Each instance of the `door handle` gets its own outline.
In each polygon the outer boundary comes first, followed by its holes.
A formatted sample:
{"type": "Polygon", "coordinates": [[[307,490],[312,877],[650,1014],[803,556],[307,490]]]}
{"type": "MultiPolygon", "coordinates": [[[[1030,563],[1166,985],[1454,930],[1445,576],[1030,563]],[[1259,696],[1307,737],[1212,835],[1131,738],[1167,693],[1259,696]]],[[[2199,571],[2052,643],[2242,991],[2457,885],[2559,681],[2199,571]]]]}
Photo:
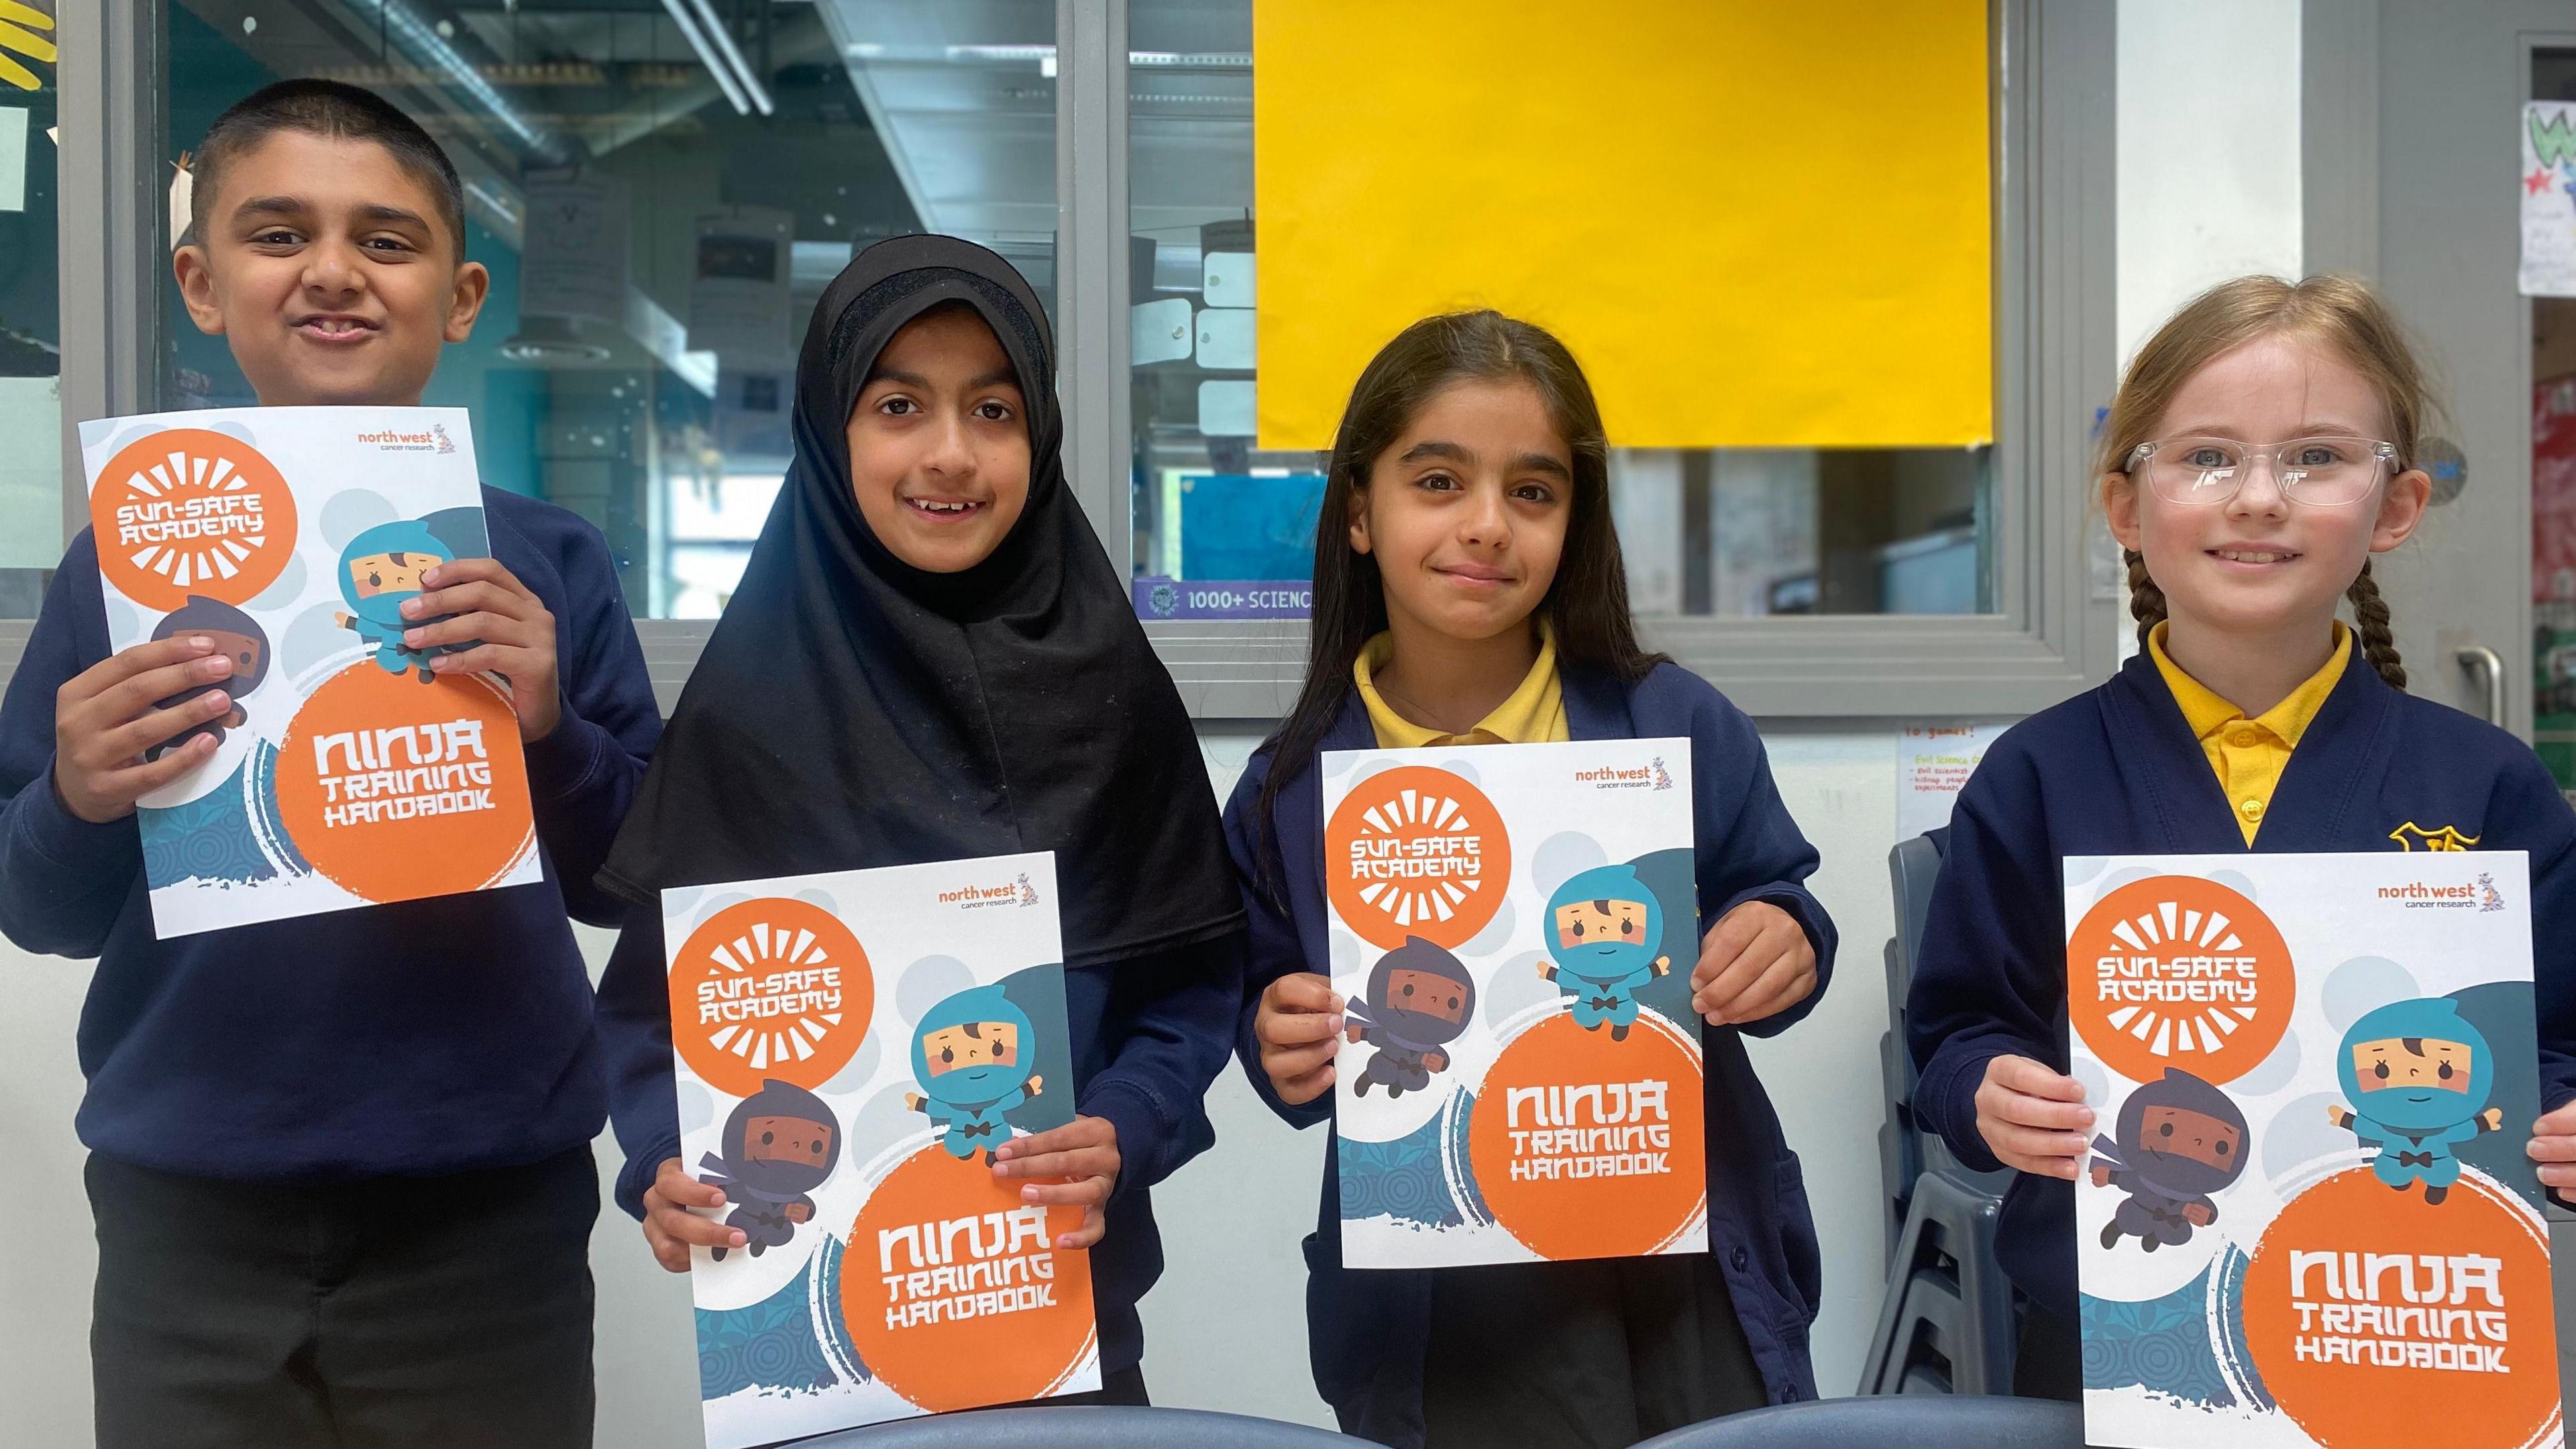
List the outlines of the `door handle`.
{"type": "Polygon", "coordinates": [[[2494,649],[2483,646],[2469,646],[2455,649],[2455,660],[2468,672],[2482,682],[2485,701],[2483,718],[2500,728],[2508,728],[2504,661],[2494,649]]]}

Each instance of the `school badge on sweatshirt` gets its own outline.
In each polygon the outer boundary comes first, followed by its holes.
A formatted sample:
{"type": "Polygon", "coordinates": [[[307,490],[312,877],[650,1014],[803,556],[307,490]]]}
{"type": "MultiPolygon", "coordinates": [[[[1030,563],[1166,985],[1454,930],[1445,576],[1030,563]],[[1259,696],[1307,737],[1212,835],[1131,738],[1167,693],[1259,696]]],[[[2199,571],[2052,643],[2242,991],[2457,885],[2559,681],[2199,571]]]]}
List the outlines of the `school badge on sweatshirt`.
{"type": "Polygon", "coordinates": [[[2088,1443],[2123,1446],[2444,1444],[2459,1449],[2517,1449],[2561,1442],[2559,1383],[2544,1194],[2524,1149],[2540,1107],[2527,872],[2523,852],[2393,852],[2069,858],[2064,864],[2072,1066],[2098,1119],[2075,1199],[2088,1443]]]}
{"type": "Polygon", "coordinates": [[[692,1276],[708,1449],[763,1444],[894,1418],[1097,1389],[1099,1379],[1088,1253],[1052,1247],[1083,1220],[1080,1208],[1029,1206],[990,1173],[991,1149],[1014,1137],[1070,1124],[1075,1104],[1052,854],[1038,853],[667,890],[662,895],[683,1165],[727,1194],[720,1219],[746,1236],[740,1249],[695,1250],[692,1276]]]}
{"type": "Polygon", "coordinates": [[[367,905],[530,883],[544,879],[516,717],[501,685],[487,678],[433,675],[427,653],[405,645],[401,605],[422,593],[421,573],[441,563],[490,554],[468,415],[462,409],[319,407],[210,410],[83,422],[80,428],[110,652],[184,634],[211,638],[235,663],[231,676],[160,702],[166,707],[222,688],[231,707],[148,753],[211,735],[217,745],[210,759],[139,802],[137,814],[155,933],[162,938],[367,905]]]}
{"type": "Polygon", "coordinates": [[[1334,1091],[1344,1267],[1387,1268],[1707,1251],[1700,1022],[1688,1003],[1698,949],[1689,740],[1650,739],[1325,753],[1322,758],[1332,979],[1348,1008],[1334,1091]]]}

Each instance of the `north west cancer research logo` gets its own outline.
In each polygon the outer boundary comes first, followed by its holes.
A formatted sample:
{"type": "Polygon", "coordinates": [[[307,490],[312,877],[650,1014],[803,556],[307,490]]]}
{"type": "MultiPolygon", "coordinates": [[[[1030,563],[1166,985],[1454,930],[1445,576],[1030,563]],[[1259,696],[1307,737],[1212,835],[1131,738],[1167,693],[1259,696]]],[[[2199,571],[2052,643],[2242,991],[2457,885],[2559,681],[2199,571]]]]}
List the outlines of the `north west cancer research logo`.
{"type": "Polygon", "coordinates": [[[122,448],[100,471],[90,497],[90,512],[101,571],[120,593],[146,609],[164,613],[180,608],[191,594],[243,605],[278,579],[293,553],[297,526],[294,498],[279,470],[251,444],[226,434],[198,429],[168,429],[122,448]]]}
{"type": "Polygon", "coordinates": [[[751,1097],[771,1078],[813,1091],[828,1081],[856,1054],[872,1018],[874,980],[867,956],[853,933],[831,912],[802,899],[764,898],[735,904],[714,914],[692,931],[674,958],[667,976],[674,1044],[693,1071],[713,1088],[737,1097],[751,1097]]]}
{"type": "Polygon", "coordinates": [[[1511,847],[1499,810],[1472,784],[1448,771],[1420,765],[1387,769],[1358,783],[1335,809],[1326,829],[1327,896],[1341,921],[1370,944],[1389,950],[1415,935],[1445,948],[1456,948],[1475,936],[1498,911],[1511,874],[1511,847]]]}
{"type": "Polygon", "coordinates": [[[2214,1085],[2231,1081],[2266,1058],[2286,1034],[2295,994],[2295,977],[2287,942],[2255,903],[2237,891],[2196,877],[2160,876],[2130,883],[2107,894],[2085,914],[2068,940],[2069,1014],[2077,1034],[2103,1063],[2134,1082],[2158,1081],[2167,1068],[2180,1068],[2214,1085]]]}

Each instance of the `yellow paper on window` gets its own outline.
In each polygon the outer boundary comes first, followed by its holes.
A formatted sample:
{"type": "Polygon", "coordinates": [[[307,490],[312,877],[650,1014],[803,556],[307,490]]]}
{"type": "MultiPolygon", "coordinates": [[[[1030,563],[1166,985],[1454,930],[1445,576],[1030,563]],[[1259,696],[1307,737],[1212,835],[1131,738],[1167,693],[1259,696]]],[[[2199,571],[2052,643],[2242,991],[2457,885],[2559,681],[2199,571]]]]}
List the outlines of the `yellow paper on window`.
{"type": "Polygon", "coordinates": [[[1597,390],[1613,444],[1655,447],[1930,447],[1982,443],[1992,438],[1988,7],[1978,0],[1609,0],[1255,0],[1258,437],[1263,448],[1327,448],[1350,388],[1371,354],[1404,325],[1431,312],[1487,305],[1547,326],[1570,344],[1597,390]]]}

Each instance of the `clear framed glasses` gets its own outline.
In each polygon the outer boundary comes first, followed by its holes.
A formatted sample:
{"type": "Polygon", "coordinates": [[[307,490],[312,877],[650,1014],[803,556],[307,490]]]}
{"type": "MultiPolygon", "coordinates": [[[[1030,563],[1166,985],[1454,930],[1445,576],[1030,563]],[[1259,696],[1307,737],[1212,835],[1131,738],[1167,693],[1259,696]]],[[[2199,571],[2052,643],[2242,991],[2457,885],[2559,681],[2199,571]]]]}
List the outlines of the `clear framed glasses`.
{"type": "Polygon", "coordinates": [[[2269,445],[2255,445],[2224,437],[2186,436],[2140,444],[2128,458],[2128,471],[2133,478],[2142,478],[2158,497],[2183,506],[2224,504],[2238,493],[2257,462],[2269,462],[2276,487],[2291,503],[2319,507],[2347,506],[2364,500],[2396,469],[2397,455],[2392,443],[2353,436],[2315,436],[2269,445]]]}

